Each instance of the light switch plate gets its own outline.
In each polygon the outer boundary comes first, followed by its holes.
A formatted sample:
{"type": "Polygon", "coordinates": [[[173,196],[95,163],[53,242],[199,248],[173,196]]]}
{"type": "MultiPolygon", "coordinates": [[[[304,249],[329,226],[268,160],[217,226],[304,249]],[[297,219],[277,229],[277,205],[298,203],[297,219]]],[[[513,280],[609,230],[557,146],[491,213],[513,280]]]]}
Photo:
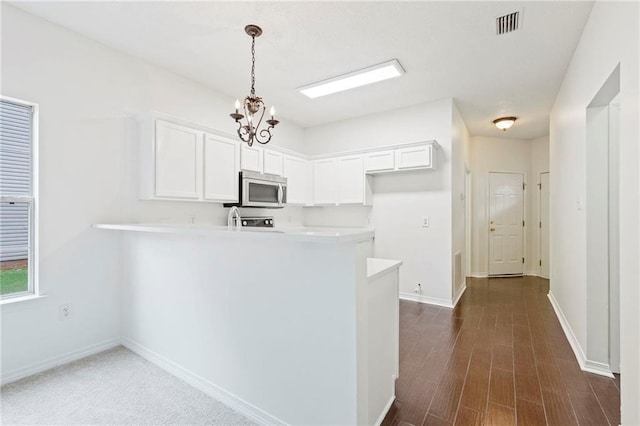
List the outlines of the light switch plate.
{"type": "Polygon", "coordinates": [[[424,216],[422,219],[422,227],[429,227],[430,225],[430,220],[429,216],[424,216]]]}

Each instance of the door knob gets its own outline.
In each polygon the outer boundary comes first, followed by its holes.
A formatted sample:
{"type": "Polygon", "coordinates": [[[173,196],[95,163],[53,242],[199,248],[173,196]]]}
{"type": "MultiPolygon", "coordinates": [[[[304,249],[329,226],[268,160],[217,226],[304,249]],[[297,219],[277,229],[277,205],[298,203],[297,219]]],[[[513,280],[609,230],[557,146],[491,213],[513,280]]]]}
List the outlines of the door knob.
{"type": "Polygon", "coordinates": [[[491,227],[490,230],[491,232],[495,231],[495,228],[491,227]]]}

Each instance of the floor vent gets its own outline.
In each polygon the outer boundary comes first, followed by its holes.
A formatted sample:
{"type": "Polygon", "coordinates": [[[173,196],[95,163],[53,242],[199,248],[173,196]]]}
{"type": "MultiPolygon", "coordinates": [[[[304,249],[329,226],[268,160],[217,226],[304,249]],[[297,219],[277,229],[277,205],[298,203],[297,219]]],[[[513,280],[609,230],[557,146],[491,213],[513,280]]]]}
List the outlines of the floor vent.
{"type": "Polygon", "coordinates": [[[496,31],[497,35],[500,35],[515,31],[519,29],[520,25],[521,11],[517,11],[506,15],[500,16],[496,18],[496,31]]]}

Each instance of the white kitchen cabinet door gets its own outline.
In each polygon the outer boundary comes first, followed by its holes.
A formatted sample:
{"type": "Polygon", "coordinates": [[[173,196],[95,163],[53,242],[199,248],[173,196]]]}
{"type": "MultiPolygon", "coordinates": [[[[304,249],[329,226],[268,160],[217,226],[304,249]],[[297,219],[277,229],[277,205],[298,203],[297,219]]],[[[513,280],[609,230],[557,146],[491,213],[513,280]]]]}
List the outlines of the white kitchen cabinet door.
{"type": "Polygon", "coordinates": [[[394,158],[394,150],[386,150],[384,151],[380,151],[367,153],[364,158],[365,164],[365,172],[375,172],[390,171],[394,170],[395,165],[394,158]]]}
{"type": "Polygon", "coordinates": [[[338,189],[338,204],[364,204],[365,185],[365,176],[363,162],[363,157],[360,155],[340,157],[338,160],[338,189]]]}
{"type": "Polygon", "coordinates": [[[263,173],[272,174],[274,175],[283,176],[283,154],[279,152],[267,149],[263,149],[263,173]]]}
{"type": "Polygon", "coordinates": [[[178,199],[199,199],[201,188],[201,159],[200,152],[202,145],[202,132],[186,127],[156,119],[155,138],[155,196],[178,199]]]}
{"type": "Polygon", "coordinates": [[[241,169],[244,170],[257,172],[262,173],[263,171],[263,148],[258,146],[253,146],[249,147],[246,143],[242,143],[241,152],[241,169]]]}
{"type": "Polygon", "coordinates": [[[338,204],[337,191],[337,168],[338,160],[334,158],[327,159],[315,160],[313,166],[314,170],[313,181],[313,198],[315,206],[316,205],[338,204]]]}
{"type": "Polygon", "coordinates": [[[433,166],[432,157],[432,144],[424,145],[405,148],[395,150],[395,157],[396,169],[400,170],[404,169],[421,168],[430,168],[433,166]]]}
{"type": "Polygon", "coordinates": [[[283,174],[287,179],[287,203],[297,205],[310,205],[313,201],[313,165],[310,161],[297,157],[289,155],[284,155],[283,160],[283,174]]]}
{"type": "Polygon", "coordinates": [[[233,202],[238,202],[239,190],[240,148],[239,143],[233,140],[208,134],[205,134],[204,139],[203,163],[204,173],[204,199],[210,201],[233,202]]]}

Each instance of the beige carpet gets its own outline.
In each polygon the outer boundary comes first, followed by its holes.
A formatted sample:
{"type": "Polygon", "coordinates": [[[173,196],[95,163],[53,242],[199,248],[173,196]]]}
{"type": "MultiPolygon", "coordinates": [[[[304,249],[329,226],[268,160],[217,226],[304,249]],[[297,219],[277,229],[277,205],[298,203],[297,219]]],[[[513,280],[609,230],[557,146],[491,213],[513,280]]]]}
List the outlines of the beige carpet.
{"type": "Polygon", "coordinates": [[[195,425],[249,425],[254,424],[246,418],[123,347],[119,347],[3,386],[0,391],[0,421],[3,425],[18,424],[65,424],[155,425],[166,424],[195,425]]]}

